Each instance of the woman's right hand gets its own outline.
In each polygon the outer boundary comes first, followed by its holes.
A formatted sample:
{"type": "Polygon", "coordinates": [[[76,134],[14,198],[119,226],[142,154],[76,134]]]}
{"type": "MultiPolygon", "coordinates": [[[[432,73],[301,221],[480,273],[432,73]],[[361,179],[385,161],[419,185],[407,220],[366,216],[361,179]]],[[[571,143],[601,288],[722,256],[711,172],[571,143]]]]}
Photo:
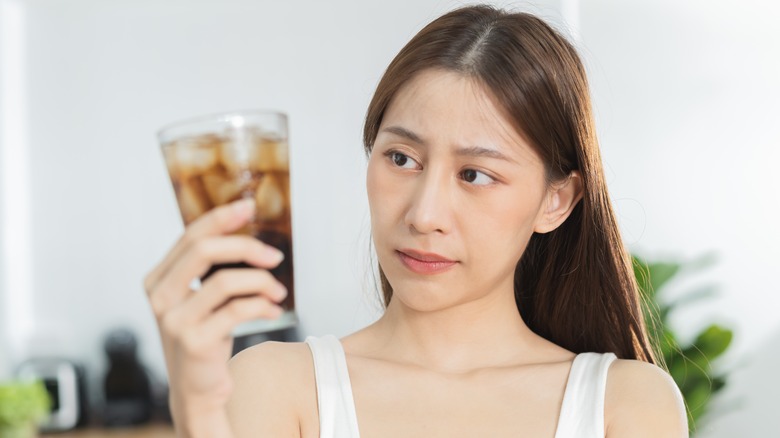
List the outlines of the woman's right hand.
{"type": "Polygon", "coordinates": [[[277,266],[284,257],[280,251],[250,236],[227,235],[246,224],[254,214],[254,203],[246,200],[218,207],[205,214],[188,226],[183,235],[163,259],[145,278],[144,285],[160,331],[169,379],[171,410],[178,430],[189,436],[188,430],[198,430],[202,433],[224,433],[227,426],[224,410],[232,391],[232,383],[228,367],[233,341],[231,333],[234,327],[243,322],[259,318],[276,319],[283,313],[277,304],[286,297],[287,291],[267,270],[277,266]],[[204,281],[198,291],[193,291],[190,286],[193,280],[202,277],[213,264],[245,262],[254,268],[221,269],[204,281]]]}

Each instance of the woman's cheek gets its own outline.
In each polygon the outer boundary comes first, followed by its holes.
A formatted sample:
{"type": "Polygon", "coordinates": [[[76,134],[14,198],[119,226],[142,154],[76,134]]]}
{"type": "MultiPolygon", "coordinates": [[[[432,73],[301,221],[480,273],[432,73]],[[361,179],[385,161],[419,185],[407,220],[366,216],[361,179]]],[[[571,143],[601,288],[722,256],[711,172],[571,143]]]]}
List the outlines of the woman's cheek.
{"type": "Polygon", "coordinates": [[[390,203],[393,192],[392,187],[392,179],[387,169],[382,169],[382,163],[374,160],[377,157],[372,157],[367,170],[367,175],[366,186],[369,204],[372,216],[379,213],[378,209],[383,209],[390,203]]]}

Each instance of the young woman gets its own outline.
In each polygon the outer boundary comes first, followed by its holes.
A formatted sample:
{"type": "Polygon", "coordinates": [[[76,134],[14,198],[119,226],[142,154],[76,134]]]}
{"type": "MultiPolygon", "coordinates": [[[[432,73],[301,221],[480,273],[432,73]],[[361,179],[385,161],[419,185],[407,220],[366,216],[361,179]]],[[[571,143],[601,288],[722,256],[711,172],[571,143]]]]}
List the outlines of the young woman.
{"type": "Polygon", "coordinates": [[[241,202],[213,210],[188,227],[181,239],[144,282],[159,324],[169,372],[173,414],[181,436],[226,437],[679,437],[687,435],[685,409],[675,383],[655,362],[643,321],[637,287],[605,186],[584,69],[572,45],[541,20],[524,13],[511,14],[483,5],[454,10],[429,24],[405,46],[389,66],[368,109],[364,133],[368,161],[367,182],[373,241],[378,259],[386,311],[377,322],[342,339],[309,337],[305,343],[264,343],[246,350],[227,363],[231,348],[230,329],[247,319],[278,317],[285,289],[266,271],[280,262],[277,252],[253,238],[225,235],[241,227],[253,214],[253,204],[241,202]],[[257,268],[218,271],[193,294],[188,285],[214,263],[244,261],[257,268]]]}

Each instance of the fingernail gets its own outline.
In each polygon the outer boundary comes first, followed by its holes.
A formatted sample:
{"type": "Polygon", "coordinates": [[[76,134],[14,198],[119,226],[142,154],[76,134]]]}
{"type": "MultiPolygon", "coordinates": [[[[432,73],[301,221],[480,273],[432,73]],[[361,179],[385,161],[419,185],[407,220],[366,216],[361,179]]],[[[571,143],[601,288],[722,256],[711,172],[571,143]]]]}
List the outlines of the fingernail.
{"type": "Polygon", "coordinates": [[[288,291],[286,287],[283,286],[285,285],[279,285],[278,290],[278,301],[282,301],[287,297],[288,293],[288,291]]]}
{"type": "Polygon", "coordinates": [[[267,245],[266,250],[267,257],[269,257],[273,262],[278,263],[285,259],[284,253],[277,249],[273,247],[267,245]]]}
{"type": "Polygon", "coordinates": [[[234,202],[233,207],[235,212],[240,215],[247,215],[253,213],[255,208],[255,203],[254,199],[250,198],[246,198],[241,200],[234,202]]]}

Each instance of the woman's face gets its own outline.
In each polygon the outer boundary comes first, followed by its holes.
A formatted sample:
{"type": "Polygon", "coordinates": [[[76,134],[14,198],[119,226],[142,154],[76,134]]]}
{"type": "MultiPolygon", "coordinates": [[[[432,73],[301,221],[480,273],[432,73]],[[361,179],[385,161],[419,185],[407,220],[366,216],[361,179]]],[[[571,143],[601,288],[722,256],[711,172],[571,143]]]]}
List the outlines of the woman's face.
{"type": "Polygon", "coordinates": [[[367,184],[373,237],[379,261],[393,289],[393,299],[421,311],[440,309],[513,291],[514,269],[534,231],[544,232],[544,222],[549,219],[550,196],[545,181],[544,166],[539,156],[508,122],[479,83],[460,74],[429,69],[420,73],[397,92],[385,113],[368,163],[367,184]],[[441,271],[429,272],[435,265],[414,262],[398,252],[407,250],[437,254],[456,263],[441,271]]]}

